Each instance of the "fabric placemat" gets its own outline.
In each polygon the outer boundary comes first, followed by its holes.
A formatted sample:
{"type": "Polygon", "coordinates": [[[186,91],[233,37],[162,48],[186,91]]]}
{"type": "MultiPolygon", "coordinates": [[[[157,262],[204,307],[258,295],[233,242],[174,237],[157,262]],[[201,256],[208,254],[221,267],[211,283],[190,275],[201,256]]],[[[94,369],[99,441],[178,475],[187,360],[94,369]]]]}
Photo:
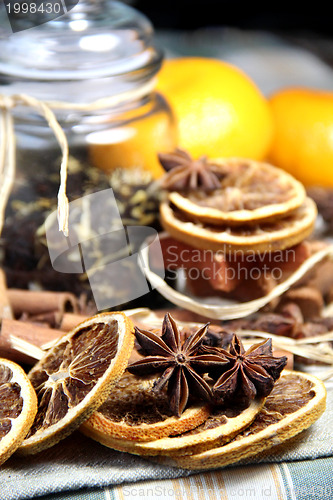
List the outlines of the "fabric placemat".
{"type": "MultiPolygon", "coordinates": [[[[55,492],[91,487],[103,487],[147,480],[172,479],[183,476],[188,476],[194,473],[182,469],[158,465],[140,457],[114,451],[95,442],[75,431],[74,434],[57,445],[34,456],[26,457],[13,456],[0,468],[0,499],[9,500],[26,499],[55,492]]],[[[333,381],[329,380],[327,384],[327,408],[323,415],[308,429],[293,439],[277,447],[260,458],[254,457],[241,463],[254,464],[259,462],[272,463],[305,460],[333,456],[333,381]]]]}
{"type": "Polygon", "coordinates": [[[255,465],[208,472],[175,479],[154,480],[96,489],[85,489],[73,492],[67,492],[40,497],[40,500],[121,500],[139,498],[147,500],[202,500],[240,500],[331,500],[333,496],[332,458],[320,459],[296,462],[286,462],[275,464],[255,465]]]}

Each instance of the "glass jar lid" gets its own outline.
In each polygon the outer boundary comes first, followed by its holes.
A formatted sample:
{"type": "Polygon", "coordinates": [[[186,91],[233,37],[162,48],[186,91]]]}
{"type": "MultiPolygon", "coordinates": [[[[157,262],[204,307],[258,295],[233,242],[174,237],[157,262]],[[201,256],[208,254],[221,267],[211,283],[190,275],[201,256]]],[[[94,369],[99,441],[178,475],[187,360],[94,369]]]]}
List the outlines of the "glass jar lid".
{"type": "MultiPolygon", "coordinates": [[[[98,0],[82,0],[66,14],[58,18],[0,39],[0,72],[17,77],[54,80],[95,78],[122,74],[131,72],[153,63],[160,59],[160,54],[152,43],[153,29],[149,20],[143,15],[131,7],[118,1],[98,0]]],[[[28,22],[27,18],[22,17],[22,28],[28,22]]],[[[38,12],[33,20],[38,23],[38,12]]],[[[6,17],[6,12],[2,10],[2,15],[6,17]]]]}

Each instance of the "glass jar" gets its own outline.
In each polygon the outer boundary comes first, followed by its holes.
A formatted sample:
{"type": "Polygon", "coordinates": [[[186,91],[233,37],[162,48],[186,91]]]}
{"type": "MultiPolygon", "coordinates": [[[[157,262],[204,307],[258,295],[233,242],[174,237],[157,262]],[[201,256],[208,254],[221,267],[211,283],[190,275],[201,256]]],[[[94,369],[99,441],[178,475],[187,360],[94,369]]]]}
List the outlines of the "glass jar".
{"type": "MultiPolygon", "coordinates": [[[[171,150],[176,142],[175,124],[169,107],[164,98],[154,91],[155,78],[162,61],[162,53],[153,44],[153,29],[151,23],[141,14],[132,8],[117,1],[101,0],[82,0],[64,16],[28,30],[24,30],[0,39],[0,92],[5,95],[26,94],[51,104],[72,148],[85,147],[90,161],[98,167],[108,171],[117,167],[143,167],[159,176],[162,171],[156,156],[156,152],[171,150]]],[[[14,113],[19,150],[49,150],[57,146],[54,136],[42,118],[19,108],[14,113]]],[[[22,17],[22,28],[28,20],[22,17]]]]}
{"type": "MultiPolygon", "coordinates": [[[[45,102],[53,111],[68,141],[69,153],[67,192],[69,201],[112,186],[123,210],[120,214],[128,223],[141,224],[143,220],[153,227],[157,224],[158,203],[155,196],[145,194],[147,203],[131,202],[137,191],[147,193],[147,188],[162,172],[156,153],[175,149],[177,133],[174,120],[166,100],[154,90],[155,79],[162,62],[162,53],[154,46],[152,25],[143,15],[121,2],[106,0],[81,0],[73,9],[61,17],[28,29],[29,23],[38,24],[37,16],[22,16],[22,31],[0,38],[0,94],[7,96],[24,94],[45,102]]],[[[68,290],[78,294],[89,289],[81,275],[61,275],[53,269],[48,256],[42,227],[48,213],[56,209],[61,153],[55,134],[40,114],[24,106],[17,106],[11,110],[14,118],[17,149],[15,184],[8,203],[1,241],[2,263],[7,275],[8,285],[20,288],[33,287],[68,290]]],[[[0,26],[6,27],[6,12],[0,9],[0,26]]]]}

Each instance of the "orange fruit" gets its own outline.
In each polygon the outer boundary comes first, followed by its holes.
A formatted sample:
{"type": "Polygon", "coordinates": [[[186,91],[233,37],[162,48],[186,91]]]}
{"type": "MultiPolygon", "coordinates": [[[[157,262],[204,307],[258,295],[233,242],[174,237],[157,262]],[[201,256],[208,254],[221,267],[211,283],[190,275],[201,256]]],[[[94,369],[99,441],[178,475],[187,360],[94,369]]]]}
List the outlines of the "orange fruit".
{"type": "Polygon", "coordinates": [[[195,157],[206,155],[210,157],[217,157],[240,156],[259,160],[264,158],[270,146],[273,132],[273,122],[268,102],[250,78],[239,69],[229,64],[216,59],[195,57],[184,57],[165,60],[158,76],[157,88],[166,98],[170,104],[178,122],[179,136],[179,147],[185,149],[195,157]]]}
{"type": "Polygon", "coordinates": [[[270,162],[287,170],[306,185],[319,185],[333,187],[333,92],[329,92],[312,89],[300,88],[287,88],[274,93],[269,100],[275,123],[275,133],[269,155],[270,162]]]}
{"type": "Polygon", "coordinates": [[[158,159],[158,153],[171,150],[176,146],[177,134],[174,119],[168,112],[168,108],[162,96],[155,94],[154,102],[149,102],[140,108],[140,116],[137,110],[127,112],[109,122],[109,126],[105,130],[92,133],[87,136],[89,161],[95,166],[107,172],[120,168],[139,168],[151,172],[154,178],[158,178],[164,171],[158,159]]]}

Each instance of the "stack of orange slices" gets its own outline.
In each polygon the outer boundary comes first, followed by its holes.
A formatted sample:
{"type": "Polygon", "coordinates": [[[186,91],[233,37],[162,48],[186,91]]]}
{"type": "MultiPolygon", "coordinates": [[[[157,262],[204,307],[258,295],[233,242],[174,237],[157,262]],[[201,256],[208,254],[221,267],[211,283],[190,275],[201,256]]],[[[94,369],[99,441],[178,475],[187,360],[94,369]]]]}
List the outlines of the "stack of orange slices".
{"type": "Polygon", "coordinates": [[[230,382],[232,369],[229,367],[222,377],[226,384],[225,391],[236,383],[242,386],[247,376],[251,377],[257,368],[259,370],[255,380],[264,380],[270,370],[267,365],[276,367],[275,381],[268,392],[255,391],[252,397],[245,397],[241,390],[231,399],[204,398],[198,387],[191,380],[188,370],[195,374],[195,359],[200,363],[207,363],[205,372],[199,368],[196,380],[203,376],[207,385],[211,384],[209,366],[214,366],[213,371],[219,363],[218,350],[187,351],[185,346],[193,345],[207,325],[202,326],[187,338],[180,332],[171,316],[167,314],[163,322],[162,333],[153,333],[145,329],[136,329],[135,333],[138,344],[144,353],[139,360],[130,365],[104,403],[80,428],[81,432],[104,445],[116,450],[153,458],[169,465],[192,469],[219,467],[262,452],[276,444],[286,441],[311,425],[325,410],[326,390],[324,385],[317,377],[294,371],[283,370],[285,359],[270,357],[271,347],[263,346],[266,342],[253,345],[245,352],[239,340],[233,339],[229,352],[237,357],[237,344],[243,354],[237,360],[237,369],[247,356],[250,360],[250,373],[244,369],[236,382],[230,382]],[[165,375],[170,382],[175,365],[179,367],[186,380],[179,389],[182,398],[185,391],[189,397],[183,411],[177,415],[172,403],[177,396],[172,387],[159,384],[165,375]],[[174,329],[169,333],[167,319],[174,329]],[[260,367],[262,362],[268,371],[260,367]],[[164,346],[170,350],[163,351],[164,346]],[[182,345],[181,337],[185,338],[182,345]]]}
{"type": "Polygon", "coordinates": [[[154,456],[162,454],[177,455],[181,449],[183,454],[197,452],[229,440],[252,422],[264,404],[264,398],[259,398],[251,402],[250,406],[239,405],[234,408],[220,408],[214,411],[208,404],[193,404],[189,407],[177,418],[171,414],[166,391],[162,391],[156,396],[152,390],[153,380],[148,381],[125,373],[115,390],[110,394],[106,402],[82,425],[80,430],[86,435],[109,447],[121,451],[142,455],[154,456]],[[200,426],[201,432],[195,430],[200,426]]]}
{"type": "Polygon", "coordinates": [[[189,469],[212,469],[238,462],[244,458],[259,457],[266,451],[274,453],[274,446],[289,440],[312,425],[325,410],[326,392],[324,384],[314,376],[300,372],[284,370],[268,398],[257,398],[247,407],[235,404],[231,407],[210,408],[206,406],[188,408],[180,417],[169,416],[163,396],[158,403],[150,398],[149,385],[153,382],[136,382],[131,386],[132,379],[126,373],[107,400],[79,429],[82,433],[102,444],[116,450],[146,457],[164,464],[189,469]],[[149,396],[150,404],[143,403],[142,388],[149,396]]]}
{"type": "Polygon", "coordinates": [[[196,248],[216,251],[221,250],[227,253],[237,250],[261,253],[289,248],[303,241],[313,230],[317,214],[315,203],[307,197],[303,185],[288,173],[267,163],[247,159],[233,158],[208,160],[207,166],[212,165],[215,175],[220,168],[220,185],[209,191],[198,188],[183,192],[170,189],[167,198],[160,206],[161,223],[171,236],[196,248]]]}

